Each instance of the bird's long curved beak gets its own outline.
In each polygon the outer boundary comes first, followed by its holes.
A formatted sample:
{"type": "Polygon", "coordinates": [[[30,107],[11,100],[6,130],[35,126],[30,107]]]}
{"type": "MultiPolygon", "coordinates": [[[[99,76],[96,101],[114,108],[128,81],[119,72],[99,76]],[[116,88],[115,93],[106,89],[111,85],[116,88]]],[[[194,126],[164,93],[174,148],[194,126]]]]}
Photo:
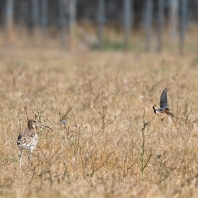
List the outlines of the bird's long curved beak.
{"type": "Polygon", "coordinates": [[[53,129],[48,126],[44,124],[39,123],[40,125],[45,127],[48,128],[53,131],[53,129]]]}

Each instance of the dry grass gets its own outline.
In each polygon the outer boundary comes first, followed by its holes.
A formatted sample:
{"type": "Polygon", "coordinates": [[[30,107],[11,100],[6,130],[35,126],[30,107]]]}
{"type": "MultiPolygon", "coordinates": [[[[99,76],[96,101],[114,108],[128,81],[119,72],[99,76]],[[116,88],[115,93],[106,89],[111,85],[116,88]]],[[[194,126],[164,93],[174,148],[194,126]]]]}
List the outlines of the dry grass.
{"type": "Polygon", "coordinates": [[[0,197],[135,197],[196,197],[198,192],[198,131],[197,118],[198,106],[197,102],[198,94],[198,60],[194,57],[188,56],[145,54],[138,55],[119,53],[95,53],[65,54],[59,51],[36,52],[32,51],[1,51],[0,68],[0,108],[1,112],[0,123],[0,197]],[[30,166],[27,162],[28,152],[24,152],[23,168],[19,170],[19,152],[15,142],[19,132],[26,128],[27,119],[36,117],[52,127],[55,131],[40,130],[39,134],[40,140],[34,151],[30,166]],[[156,116],[148,126],[144,123],[151,120],[154,115],[152,108],[154,104],[158,105],[161,92],[165,87],[169,88],[169,102],[174,114],[181,119],[175,120],[166,116],[156,116]],[[62,126],[59,118],[64,115],[71,106],[73,108],[68,114],[66,127],[62,126]]]}

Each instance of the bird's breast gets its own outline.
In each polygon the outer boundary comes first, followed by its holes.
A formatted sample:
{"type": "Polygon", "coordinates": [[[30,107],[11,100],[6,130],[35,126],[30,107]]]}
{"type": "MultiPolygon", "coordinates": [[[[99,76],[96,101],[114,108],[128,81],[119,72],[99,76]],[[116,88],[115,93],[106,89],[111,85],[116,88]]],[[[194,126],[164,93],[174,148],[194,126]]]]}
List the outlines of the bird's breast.
{"type": "Polygon", "coordinates": [[[165,109],[164,112],[166,113],[170,112],[170,109],[165,109]]]}

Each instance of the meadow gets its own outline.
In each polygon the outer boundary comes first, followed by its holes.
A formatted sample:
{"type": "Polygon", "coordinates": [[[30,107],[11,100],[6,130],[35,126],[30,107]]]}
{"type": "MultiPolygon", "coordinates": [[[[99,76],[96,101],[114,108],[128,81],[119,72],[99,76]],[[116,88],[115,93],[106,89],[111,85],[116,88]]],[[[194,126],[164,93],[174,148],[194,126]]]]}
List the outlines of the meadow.
{"type": "Polygon", "coordinates": [[[165,198],[172,197],[184,198],[197,197],[198,191],[198,59],[195,55],[187,54],[183,56],[172,54],[105,52],[88,52],[68,53],[57,50],[1,50],[0,55],[0,168],[0,197],[82,197],[126,197],[161,197],[165,198]],[[39,141],[34,151],[30,165],[27,161],[29,151],[24,151],[22,169],[19,169],[19,151],[16,144],[16,140],[19,133],[27,128],[27,121],[31,117],[50,126],[55,131],[39,128],[39,141]],[[152,108],[153,105],[159,106],[159,96],[166,86],[169,90],[168,95],[169,105],[175,115],[179,117],[178,120],[163,114],[155,115],[152,108]],[[66,119],[66,126],[61,123],[60,119],[66,119]]]}

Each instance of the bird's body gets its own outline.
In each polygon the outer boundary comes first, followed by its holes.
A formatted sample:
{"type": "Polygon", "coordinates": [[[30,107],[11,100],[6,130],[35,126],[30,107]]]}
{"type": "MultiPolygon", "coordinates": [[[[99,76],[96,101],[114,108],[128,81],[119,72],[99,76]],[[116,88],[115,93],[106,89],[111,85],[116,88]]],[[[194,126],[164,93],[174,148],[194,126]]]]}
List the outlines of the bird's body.
{"type": "Polygon", "coordinates": [[[166,113],[170,112],[170,108],[157,108],[154,106],[153,105],[154,112],[157,113],[157,112],[162,113],[166,113]]]}
{"type": "Polygon", "coordinates": [[[18,148],[21,149],[25,148],[26,149],[33,150],[36,145],[38,142],[38,136],[34,130],[27,130],[19,134],[18,138],[17,143],[18,148]]]}
{"type": "Polygon", "coordinates": [[[17,140],[17,145],[20,151],[20,167],[21,169],[22,161],[22,153],[23,149],[28,149],[30,152],[28,159],[29,163],[30,161],[31,155],[34,149],[38,142],[38,134],[36,133],[36,129],[38,125],[44,126],[52,130],[51,128],[46,125],[36,122],[38,121],[33,120],[29,120],[28,123],[28,129],[25,131],[20,133],[17,140]]]}
{"type": "Polygon", "coordinates": [[[158,113],[156,112],[162,113],[166,113],[168,115],[178,119],[179,118],[175,117],[171,111],[172,110],[168,107],[168,103],[167,94],[168,90],[169,89],[165,88],[160,97],[160,108],[155,108],[157,107],[153,106],[154,113],[158,113]]]}

